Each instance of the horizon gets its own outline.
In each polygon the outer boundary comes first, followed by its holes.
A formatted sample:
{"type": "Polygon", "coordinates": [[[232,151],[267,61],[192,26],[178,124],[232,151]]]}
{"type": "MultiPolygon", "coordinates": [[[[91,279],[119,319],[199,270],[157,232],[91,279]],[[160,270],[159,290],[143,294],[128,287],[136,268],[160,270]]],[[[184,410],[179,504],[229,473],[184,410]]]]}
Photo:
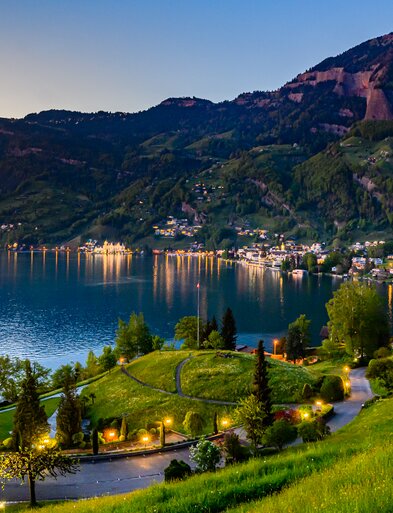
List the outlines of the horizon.
{"type": "Polygon", "coordinates": [[[82,4],[76,0],[54,3],[49,0],[43,0],[38,6],[31,0],[16,4],[8,0],[3,5],[0,36],[1,45],[12,49],[0,56],[0,65],[4,71],[0,107],[0,118],[21,118],[30,113],[54,109],[89,113],[98,111],[135,113],[153,107],[167,98],[198,97],[217,103],[235,98],[243,92],[276,90],[294,77],[329,57],[337,55],[367,40],[390,33],[388,12],[393,13],[393,6],[385,0],[370,21],[368,7],[360,6],[352,0],[343,6],[336,0],[328,6],[316,6],[309,0],[305,0],[300,6],[291,0],[287,0],[277,5],[270,0],[262,6],[254,0],[248,0],[241,5],[234,0],[219,2],[212,6],[206,1],[183,4],[178,0],[164,4],[151,0],[143,4],[120,1],[114,6],[103,0],[96,2],[87,0],[82,4]]]}

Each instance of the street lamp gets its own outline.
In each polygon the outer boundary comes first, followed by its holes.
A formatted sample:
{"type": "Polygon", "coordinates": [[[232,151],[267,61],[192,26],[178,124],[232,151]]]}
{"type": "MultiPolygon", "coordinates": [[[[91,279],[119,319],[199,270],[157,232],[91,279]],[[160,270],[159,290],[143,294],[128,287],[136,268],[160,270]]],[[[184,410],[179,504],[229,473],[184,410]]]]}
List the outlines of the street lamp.
{"type": "Polygon", "coordinates": [[[142,437],[142,440],[145,445],[145,449],[147,445],[147,444],[149,441],[149,436],[146,435],[142,437]]]}
{"type": "Polygon", "coordinates": [[[222,419],[221,423],[224,430],[228,428],[229,426],[229,420],[225,418],[223,419],[222,419]]]}
{"type": "Polygon", "coordinates": [[[160,422],[161,426],[161,446],[163,447],[165,446],[166,430],[167,429],[169,429],[172,423],[172,419],[170,418],[166,418],[160,422]]]}
{"type": "Polygon", "coordinates": [[[279,340],[278,339],[274,339],[273,341],[274,349],[274,355],[276,355],[276,349],[277,345],[279,342],[279,340]]]}
{"type": "Polygon", "coordinates": [[[318,400],[315,404],[316,404],[316,411],[321,411],[322,409],[322,401],[318,400]]]}

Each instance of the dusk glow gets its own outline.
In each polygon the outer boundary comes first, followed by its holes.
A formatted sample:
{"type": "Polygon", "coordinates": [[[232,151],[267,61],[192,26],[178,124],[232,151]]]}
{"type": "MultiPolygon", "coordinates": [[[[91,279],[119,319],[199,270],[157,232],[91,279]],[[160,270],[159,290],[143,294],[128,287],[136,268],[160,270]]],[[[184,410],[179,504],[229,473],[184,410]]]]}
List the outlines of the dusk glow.
{"type": "Polygon", "coordinates": [[[105,110],[134,112],[155,105],[167,97],[178,96],[195,96],[217,101],[232,99],[244,91],[275,89],[301,72],[328,56],[337,54],[365,40],[392,31],[393,4],[387,0],[380,0],[375,10],[367,3],[350,0],[344,3],[337,0],[323,3],[309,0],[257,1],[160,1],[156,0],[111,2],[99,0],[39,1],[28,0],[19,2],[4,0],[1,6],[0,31],[0,62],[2,79],[0,101],[0,117],[21,117],[28,113],[54,108],[87,111],[105,110]]]}

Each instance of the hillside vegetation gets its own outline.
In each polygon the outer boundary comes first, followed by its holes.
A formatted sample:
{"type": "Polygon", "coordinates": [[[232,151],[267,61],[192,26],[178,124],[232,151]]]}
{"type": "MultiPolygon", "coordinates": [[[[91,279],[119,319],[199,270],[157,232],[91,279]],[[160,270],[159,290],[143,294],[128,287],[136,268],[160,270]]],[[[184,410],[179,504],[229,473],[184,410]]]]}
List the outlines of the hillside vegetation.
{"type": "Polygon", "coordinates": [[[182,483],[159,485],[127,495],[96,499],[45,507],[42,511],[46,513],[66,513],[77,508],[80,513],[87,513],[99,510],[103,513],[142,513],[187,513],[197,510],[203,512],[273,512],[277,511],[300,512],[322,511],[328,513],[376,513],[390,513],[393,499],[393,490],[391,483],[393,476],[391,461],[393,450],[391,425],[393,420],[393,399],[378,402],[364,411],[351,423],[337,433],[321,442],[290,448],[280,454],[252,460],[247,463],[234,465],[219,471],[195,476],[182,483]]]}
{"type": "Polygon", "coordinates": [[[391,34],[364,43],[336,57],[329,58],[276,91],[244,93],[231,101],[216,103],[196,98],[170,98],[146,111],[135,114],[99,112],[87,113],[53,110],[29,115],[20,120],[0,119],[0,224],[14,225],[0,234],[2,242],[44,243],[77,242],[80,238],[111,239],[119,238],[133,245],[153,244],[153,227],[171,215],[204,226],[196,238],[212,249],[237,243],[236,227],[264,228],[310,239],[320,236],[328,238],[362,236],[375,231],[392,233],[393,207],[391,202],[393,174],[391,155],[393,131],[393,38],[391,34]],[[355,85],[361,79],[364,89],[361,95],[355,85]]]}
{"type": "MultiPolygon", "coordinates": [[[[95,395],[94,404],[90,404],[87,414],[94,425],[105,419],[119,418],[126,415],[129,431],[145,427],[168,416],[173,419],[174,430],[184,432],[183,420],[188,410],[200,412],[205,420],[204,433],[213,432],[213,418],[216,411],[220,417],[226,416],[230,417],[235,406],[206,403],[204,400],[226,401],[235,403],[250,393],[252,384],[255,365],[255,356],[236,352],[198,351],[157,351],[137,359],[125,367],[127,372],[146,385],[138,383],[118,368],[111,371],[105,376],[85,388],[80,395],[90,398],[91,393],[95,395]],[[199,401],[179,396],[176,384],[176,368],[187,359],[180,373],[181,390],[186,396],[204,399],[199,401]]],[[[277,403],[288,403],[302,401],[301,394],[305,383],[315,384],[317,377],[306,368],[295,366],[289,363],[269,360],[269,372],[273,401],[277,403]]]]}

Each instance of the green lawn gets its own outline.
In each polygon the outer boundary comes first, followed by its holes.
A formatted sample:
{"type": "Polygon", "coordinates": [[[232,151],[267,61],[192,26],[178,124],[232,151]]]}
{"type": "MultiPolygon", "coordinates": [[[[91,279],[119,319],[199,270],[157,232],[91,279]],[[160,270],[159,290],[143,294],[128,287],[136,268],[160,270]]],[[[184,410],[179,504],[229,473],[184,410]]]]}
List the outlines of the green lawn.
{"type": "Polygon", "coordinates": [[[88,414],[94,425],[100,418],[105,419],[115,417],[127,416],[129,430],[144,428],[150,423],[169,417],[173,419],[173,428],[184,433],[183,421],[187,411],[192,410],[201,413],[206,420],[205,432],[210,434],[213,430],[213,416],[216,411],[221,416],[230,416],[231,408],[222,407],[188,399],[173,395],[161,393],[144,386],[140,385],[121,372],[120,369],[116,369],[102,379],[91,384],[82,391],[81,396],[88,396],[93,392],[96,397],[94,405],[90,406],[88,414]]]}
{"type": "Polygon", "coordinates": [[[276,512],[309,513],[316,511],[328,513],[391,513],[393,500],[393,468],[391,461],[393,454],[392,426],[393,418],[393,399],[388,399],[377,403],[363,412],[350,424],[322,442],[290,448],[279,454],[255,459],[243,464],[234,465],[220,471],[195,476],[182,483],[158,485],[126,495],[87,500],[76,503],[66,503],[43,508],[43,513],[69,513],[77,508],[79,513],[92,513],[98,509],[103,513],[154,513],[224,512],[239,513],[276,512]]]}
{"type": "Polygon", "coordinates": [[[127,367],[128,371],[134,376],[140,380],[157,388],[171,392],[176,392],[176,383],[175,379],[176,369],[180,362],[185,359],[193,353],[192,351],[156,351],[135,360],[127,367]]]}
{"type": "MultiPolygon", "coordinates": [[[[215,351],[208,354],[196,355],[183,367],[181,377],[182,388],[184,393],[191,396],[228,401],[236,401],[249,394],[251,389],[256,359],[254,355],[238,353],[227,353],[233,356],[229,358],[218,357],[215,351]]],[[[293,365],[289,363],[268,359],[270,383],[272,390],[272,398],[274,403],[288,403],[300,401],[303,387],[305,383],[314,384],[316,380],[315,376],[306,368],[293,365]]]]}
{"type": "MultiPolygon", "coordinates": [[[[9,437],[13,426],[13,418],[15,410],[4,411],[6,412],[0,412],[0,439],[1,441],[9,437]]],[[[50,417],[54,413],[57,408],[59,402],[59,398],[53,398],[42,401],[44,405],[47,416],[50,417]]]]}

